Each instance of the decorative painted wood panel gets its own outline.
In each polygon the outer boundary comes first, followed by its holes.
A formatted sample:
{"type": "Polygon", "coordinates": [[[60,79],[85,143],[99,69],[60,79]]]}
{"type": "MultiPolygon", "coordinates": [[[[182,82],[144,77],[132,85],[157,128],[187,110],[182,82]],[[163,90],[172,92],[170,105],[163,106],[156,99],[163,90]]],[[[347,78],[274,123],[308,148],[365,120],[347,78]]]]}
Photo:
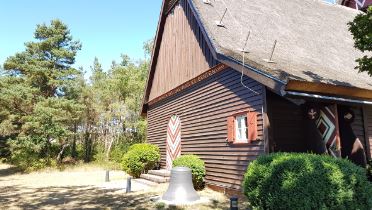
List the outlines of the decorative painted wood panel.
{"type": "Polygon", "coordinates": [[[175,115],[173,115],[170,119],[168,124],[167,133],[166,162],[166,167],[167,171],[172,169],[173,160],[174,160],[181,155],[181,121],[179,117],[175,115]]]}
{"type": "Polygon", "coordinates": [[[319,119],[317,120],[316,124],[320,132],[328,150],[329,154],[335,157],[341,157],[340,151],[340,147],[338,127],[337,105],[333,105],[325,106],[321,107],[319,119]]]}
{"type": "Polygon", "coordinates": [[[149,97],[149,101],[175,88],[186,81],[191,79],[208,70],[217,64],[217,62],[213,57],[208,47],[206,42],[186,0],[181,0],[168,15],[166,19],[162,40],[157,60],[156,67],[149,97]]]}
{"type": "MultiPolygon", "coordinates": [[[[181,92],[160,102],[150,106],[148,112],[148,141],[159,146],[161,151],[161,165],[165,168],[166,160],[166,148],[167,128],[169,119],[172,115],[176,115],[180,117],[182,121],[182,154],[195,154],[201,157],[205,161],[207,172],[206,180],[208,184],[220,186],[233,189],[240,189],[244,174],[249,162],[264,152],[264,146],[263,141],[258,140],[248,144],[236,145],[227,144],[227,119],[230,115],[246,109],[257,112],[258,124],[258,139],[263,139],[263,125],[262,114],[263,100],[262,95],[257,95],[242,86],[240,82],[240,74],[239,72],[229,68],[212,76],[181,92]]],[[[243,77],[243,82],[252,89],[261,93],[263,89],[262,85],[247,77],[243,77]]]]}
{"type": "Polygon", "coordinates": [[[343,0],[343,5],[356,9],[360,9],[368,7],[370,5],[372,5],[372,0],[345,0],[344,2],[343,0]]]}

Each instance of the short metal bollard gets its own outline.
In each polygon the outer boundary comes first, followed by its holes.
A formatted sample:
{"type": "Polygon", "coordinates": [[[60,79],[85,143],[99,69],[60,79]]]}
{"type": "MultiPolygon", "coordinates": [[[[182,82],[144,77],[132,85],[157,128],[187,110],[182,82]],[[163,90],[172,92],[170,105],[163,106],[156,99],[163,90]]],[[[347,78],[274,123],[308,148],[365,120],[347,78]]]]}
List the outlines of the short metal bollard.
{"type": "Polygon", "coordinates": [[[230,210],[238,210],[238,197],[234,196],[230,198],[230,210]]]}
{"type": "Polygon", "coordinates": [[[109,182],[109,170],[106,170],[105,182],[109,182]]]}
{"type": "Polygon", "coordinates": [[[127,180],[126,193],[130,193],[131,191],[131,177],[128,177],[127,180]]]}

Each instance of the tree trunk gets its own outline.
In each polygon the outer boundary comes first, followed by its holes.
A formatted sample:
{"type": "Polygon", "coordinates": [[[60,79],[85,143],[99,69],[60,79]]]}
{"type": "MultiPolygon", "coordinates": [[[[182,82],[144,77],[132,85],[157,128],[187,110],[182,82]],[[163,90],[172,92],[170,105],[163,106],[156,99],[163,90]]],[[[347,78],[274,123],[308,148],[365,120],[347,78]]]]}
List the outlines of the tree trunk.
{"type": "Polygon", "coordinates": [[[91,138],[90,134],[88,130],[86,130],[84,138],[85,152],[84,162],[90,162],[91,154],[91,146],[92,148],[91,138]]]}
{"type": "Polygon", "coordinates": [[[107,161],[109,161],[110,152],[115,139],[114,135],[113,137],[112,135],[111,140],[108,140],[108,144],[107,149],[105,154],[106,160],[107,161]]]}
{"type": "Polygon", "coordinates": [[[72,152],[71,151],[72,155],[71,153],[72,157],[72,158],[76,159],[77,157],[76,145],[77,131],[77,125],[75,122],[74,127],[74,135],[72,145],[72,150],[71,148],[72,152]]]}
{"type": "Polygon", "coordinates": [[[64,144],[62,147],[62,148],[58,154],[57,159],[57,163],[60,164],[62,163],[63,158],[63,154],[65,150],[69,145],[70,144],[64,144]]]}

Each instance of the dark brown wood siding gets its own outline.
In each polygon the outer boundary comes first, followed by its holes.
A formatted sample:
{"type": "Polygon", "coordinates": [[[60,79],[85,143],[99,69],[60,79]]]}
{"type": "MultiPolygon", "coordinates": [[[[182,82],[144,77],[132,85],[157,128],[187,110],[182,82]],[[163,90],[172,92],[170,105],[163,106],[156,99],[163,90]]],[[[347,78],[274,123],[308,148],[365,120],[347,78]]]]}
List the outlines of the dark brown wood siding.
{"type": "Polygon", "coordinates": [[[305,142],[303,141],[305,133],[303,126],[303,116],[302,112],[301,107],[288,100],[284,98],[279,96],[273,92],[267,91],[266,97],[267,97],[268,116],[270,123],[270,133],[272,137],[270,145],[270,152],[306,152],[307,148],[305,142]]]}
{"type": "MultiPolygon", "coordinates": [[[[159,146],[161,151],[161,165],[165,166],[165,154],[167,126],[170,117],[174,114],[180,116],[181,122],[181,133],[182,145],[181,154],[195,154],[201,157],[205,161],[207,172],[206,180],[208,184],[221,186],[225,188],[240,189],[242,180],[248,164],[252,160],[264,152],[264,148],[263,141],[256,141],[250,144],[236,145],[229,145],[226,140],[227,136],[227,117],[237,112],[248,109],[258,112],[258,129],[259,139],[263,139],[263,122],[262,117],[263,99],[262,95],[257,95],[252,92],[241,85],[240,77],[240,73],[234,70],[229,68],[212,76],[201,82],[175,95],[153,105],[149,107],[148,114],[148,141],[159,146]]],[[[244,76],[243,82],[248,86],[257,92],[262,93],[263,86],[250,78],[244,76]]]]}
{"type": "Polygon", "coordinates": [[[152,81],[149,101],[150,101],[175,88],[185,82],[201,74],[217,64],[217,62],[213,57],[194,16],[193,15],[189,3],[185,0],[180,0],[168,15],[166,19],[155,70],[154,77],[152,81]]]}
{"type": "Polygon", "coordinates": [[[355,135],[357,136],[362,143],[364,147],[364,148],[368,148],[365,136],[364,125],[363,112],[361,107],[354,107],[350,108],[352,109],[355,115],[355,119],[353,123],[351,124],[355,135]]]}
{"type": "Polygon", "coordinates": [[[371,106],[367,106],[363,108],[364,110],[364,114],[365,120],[364,118],[365,126],[365,132],[367,140],[366,143],[368,144],[367,147],[368,148],[369,146],[369,157],[371,160],[372,156],[372,108],[371,106]]]}

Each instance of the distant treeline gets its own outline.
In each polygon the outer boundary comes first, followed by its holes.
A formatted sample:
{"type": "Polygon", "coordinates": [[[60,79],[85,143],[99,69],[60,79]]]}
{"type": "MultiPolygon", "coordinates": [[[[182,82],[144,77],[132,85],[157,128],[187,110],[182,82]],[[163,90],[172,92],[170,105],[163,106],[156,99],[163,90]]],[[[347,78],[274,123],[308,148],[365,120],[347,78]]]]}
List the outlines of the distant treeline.
{"type": "Polygon", "coordinates": [[[26,169],[36,169],[48,166],[55,166],[67,162],[83,161],[88,162],[93,160],[102,161],[114,160],[119,161],[129,146],[134,143],[145,141],[146,122],[139,114],[143,91],[145,85],[149,63],[148,58],[152,48],[152,40],[144,43],[145,59],[136,61],[123,54],[119,62],[114,61],[109,69],[104,70],[96,57],[91,67],[91,76],[88,81],[83,78],[85,73],[83,68],[76,69],[71,66],[75,63],[76,54],[82,47],[80,42],[73,40],[67,25],[58,20],[52,20],[50,24],[37,25],[34,35],[35,41],[25,43],[25,50],[7,58],[0,73],[0,155],[3,159],[26,169]]]}

